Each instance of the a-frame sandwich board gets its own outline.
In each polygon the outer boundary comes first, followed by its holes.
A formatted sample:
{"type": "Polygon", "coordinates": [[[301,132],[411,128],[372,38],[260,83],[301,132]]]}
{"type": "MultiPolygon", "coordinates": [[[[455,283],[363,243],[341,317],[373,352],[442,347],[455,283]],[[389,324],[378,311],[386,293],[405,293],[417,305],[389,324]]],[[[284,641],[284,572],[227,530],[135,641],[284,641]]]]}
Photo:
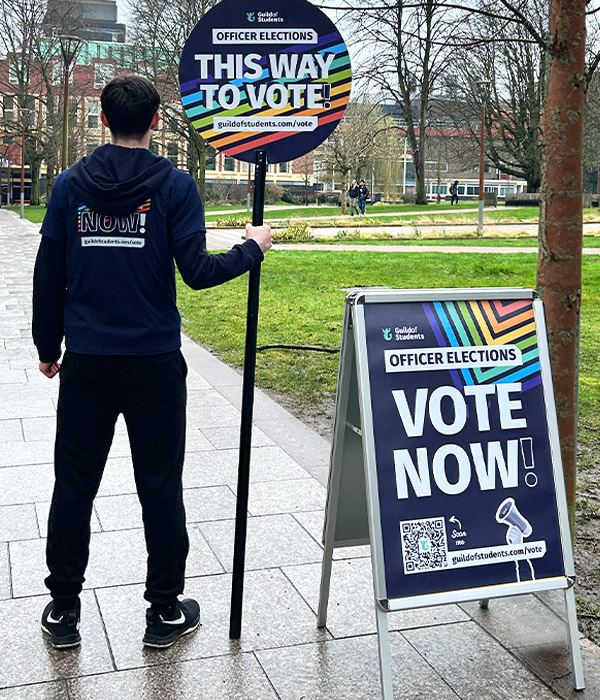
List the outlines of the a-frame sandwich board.
{"type": "Polygon", "coordinates": [[[494,598],[555,589],[564,589],[575,689],[583,689],[584,683],[573,590],[574,569],[543,308],[534,290],[493,288],[481,289],[389,290],[377,289],[355,290],[346,297],[324,532],[324,551],[317,625],[326,626],[333,551],[337,547],[370,544],[383,699],[392,700],[393,693],[387,611],[494,598]]]}

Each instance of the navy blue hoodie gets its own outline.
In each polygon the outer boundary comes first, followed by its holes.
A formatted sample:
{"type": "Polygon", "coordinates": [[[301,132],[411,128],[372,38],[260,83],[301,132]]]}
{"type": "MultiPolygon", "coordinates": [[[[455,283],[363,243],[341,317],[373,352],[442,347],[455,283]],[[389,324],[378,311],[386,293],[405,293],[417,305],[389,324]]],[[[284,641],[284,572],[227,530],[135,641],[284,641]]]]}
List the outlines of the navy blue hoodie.
{"type": "Polygon", "coordinates": [[[194,289],[211,287],[239,276],[264,259],[259,246],[250,240],[226,253],[210,256],[206,251],[203,207],[193,178],[147,150],[106,144],[62,173],[56,180],[41,230],[42,238],[35,265],[33,301],[33,337],[42,363],[59,359],[63,333],[67,349],[72,352],[96,355],[145,355],[169,352],[180,347],[180,316],[176,306],[174,260],[185,282],[194,289]]]}

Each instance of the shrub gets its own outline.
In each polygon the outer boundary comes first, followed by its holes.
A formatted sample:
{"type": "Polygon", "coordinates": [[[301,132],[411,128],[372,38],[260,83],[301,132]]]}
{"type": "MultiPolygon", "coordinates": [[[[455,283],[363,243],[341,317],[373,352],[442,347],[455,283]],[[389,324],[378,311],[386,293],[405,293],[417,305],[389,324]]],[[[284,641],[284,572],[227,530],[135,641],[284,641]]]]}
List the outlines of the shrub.
{"type": "Polygon", "coordinates": [[[265,192],[265,203],[270,204],[274,204],[282,200],[284,189],[281,185],[274,184],[266,185],[265,192]]]}
{"type": "Polygon", "coordinates": [[[286,228],[274,231],[273,236],[274,241],[301,241],[311,239],[311,229],[309,225],[303,222],[289,220],[286,228]]]}
{"type": "Polygon", "coordinates": [[[339,194],[333,193],[320,193],[317,200],[319,204],[325,204],[331,206],[341,206],[341,200],[339,194]]]}
{"type": "Polygon", "coordinates": [[[219,219],[216,225],[220,228],[241,228],[245,227],[246,223],[251,223],[251,217],[246,216],[246,217],[240,216],[230,215],[219,219]]]}

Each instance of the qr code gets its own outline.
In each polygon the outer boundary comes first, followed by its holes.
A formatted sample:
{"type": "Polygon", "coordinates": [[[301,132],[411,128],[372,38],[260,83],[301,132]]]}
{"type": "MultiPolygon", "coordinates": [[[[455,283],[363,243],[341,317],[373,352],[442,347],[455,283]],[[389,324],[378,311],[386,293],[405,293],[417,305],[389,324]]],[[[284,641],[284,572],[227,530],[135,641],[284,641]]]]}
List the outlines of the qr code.
{"type": "Polygon", "coordinates": [[[406,521],[400,521],[401,542],[404,567],[404,573],[407,574],[427,572],[442,569],[448,566],[447,555],[447,540],[444,517],[426,519],[406,521]]]}

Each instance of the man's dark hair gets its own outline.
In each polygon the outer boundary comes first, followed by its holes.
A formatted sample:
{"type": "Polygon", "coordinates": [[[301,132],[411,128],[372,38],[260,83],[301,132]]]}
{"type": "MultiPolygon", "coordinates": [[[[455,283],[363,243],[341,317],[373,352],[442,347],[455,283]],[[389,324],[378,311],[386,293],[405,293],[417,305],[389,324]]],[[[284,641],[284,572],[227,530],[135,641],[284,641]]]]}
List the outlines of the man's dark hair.
{"type": "Polygon", "coordinates": [[[153,117],[160,105],[160,97],[157,91],[150,81],[140,76],[134,75],[123,75],[114,78],[104,88],[101,95],[101,107],[106,117],[110,130],[114,136],[143,136],[150,126],[153,117]]]}

